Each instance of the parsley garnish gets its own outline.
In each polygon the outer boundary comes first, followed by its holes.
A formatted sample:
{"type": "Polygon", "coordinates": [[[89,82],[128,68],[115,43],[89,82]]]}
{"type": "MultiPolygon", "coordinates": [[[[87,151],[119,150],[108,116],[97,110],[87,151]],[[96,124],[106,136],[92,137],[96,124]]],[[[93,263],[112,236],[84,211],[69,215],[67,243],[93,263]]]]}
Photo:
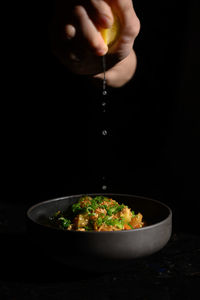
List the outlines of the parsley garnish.
{"type": "Polygon", "coordinates": [[[75,214],[79,214],[85,212],[85,208],[81,207],[81,205],[80,200],[79,202],[72,205],[72,212],[75,214]]]}
{"type": "Polygon", "coordinates": [[[129,222],[128,225],[132,228],[130,229],[135,229],[133,227],[129,222]]]}
{"type": "Polygon", "coordinates": [[[99,217],[97,220],[97,226],[99,227],[104,224],[110,226],[115,226],[119,228],[119,229],[123,229],[124,225],[124,218],[118,218],[114,219],[110,216],[106,215],[105,217],[99,217]]]}
{"type": "Polygon", "coordinates": [[[119,212],[126,206],[122,204],[122,205],[115,204],[117,205],[110,206],[107,210],[107,214],[110,216],[119,212]]]}
{"type": "MultiPolygon", "coordinates": [[[[113,199],[102,196],[97,196],[93,198],[89,196],[84,196],[79,198],[78,202],[74,203],[69,210],[65,212],[57,211],[54,216],[49,218],[53,225],[63,229],[78,230],[83,228],[87,231],[97,230],[99,228],[103,225],[108,226],[112,226],[116,228],[111,228],[112,231],[117,229],[124,230],[126,212],[120,213],[126,207],[131,213],[133,217],[137,216],[134,211],[131,211],[125,204],[120,204],[113,199]]],[[[128,223],[131,229],[134,229],[132,225],[128,223]]]]}
{"type": "Polygon", "coordinates": [[[71,221],[68,219],[63,217],[59,217],[58,220],[59,222],[60,220],[60,226],[65,229],[66,229],[71,225],[71,221]]]}

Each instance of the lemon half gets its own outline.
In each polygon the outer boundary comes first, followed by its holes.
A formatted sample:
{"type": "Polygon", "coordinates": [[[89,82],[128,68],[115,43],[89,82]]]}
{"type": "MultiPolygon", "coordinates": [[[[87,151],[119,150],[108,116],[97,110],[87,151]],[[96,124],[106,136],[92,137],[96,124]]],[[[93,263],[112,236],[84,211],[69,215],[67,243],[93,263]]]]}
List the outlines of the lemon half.
{"type": "Polygon", "coordinates": [[[105,29],[105,28],[100,29],[100,32],[104,40],[105,44],[109,47],[110,47],[114,44],[118,37],[120,32],[120,25],[119,18],[116,16],[114,16],[114,20],[113,25],[109,28],[105,29]]]}

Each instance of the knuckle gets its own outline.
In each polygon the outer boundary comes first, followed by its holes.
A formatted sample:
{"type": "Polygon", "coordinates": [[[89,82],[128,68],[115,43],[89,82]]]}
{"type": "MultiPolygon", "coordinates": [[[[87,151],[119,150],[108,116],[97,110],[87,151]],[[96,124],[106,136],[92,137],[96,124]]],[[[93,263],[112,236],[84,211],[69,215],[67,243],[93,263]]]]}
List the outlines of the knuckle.
{"type": "Polygon", "coordinates": [[[125,27],[122,35],[121,40],[124,44],[133,44],[140,31],[140,22],[138,18],[136,17],[137,18],[133,18],[125,27]]]}
{"type": "Polygon", "coordinates": [[[136,18],[134,22],[134,35],[136,38],[139,33],[141,28],[141,24],[139,18],[136,18]]]}
{"type": "Polygon", "coordinates": [[[136,38],[140,31],[140,26],[141,28],[140,21],[137,17],[135,18],[134,18],[130,24],[127,29],[127,31],[129,31],[130,36],[133,36],[131,37],[136,38]]]}

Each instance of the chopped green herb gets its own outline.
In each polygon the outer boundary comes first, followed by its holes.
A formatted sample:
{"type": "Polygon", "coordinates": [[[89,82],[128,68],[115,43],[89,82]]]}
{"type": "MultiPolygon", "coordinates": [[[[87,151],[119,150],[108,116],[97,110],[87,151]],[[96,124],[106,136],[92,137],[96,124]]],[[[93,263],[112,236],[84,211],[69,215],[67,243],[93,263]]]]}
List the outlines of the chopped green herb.
{"type": "Polygon", "coordinates": [[[72,205],[72,211],[74,214],[78,214],[78,213],[82,212],[83,208],[79,205],[82,203],[79,202],[72,205]]]}
{"type": "Polygon", "coordinates": [[[100,216],[97,220],[97,226],[101,227],[99,226],[101,226],[103,222],[103,218],[101,217],[100,216]]]}
{"type": "Polygon", "coordinates": [[[129,222],[128,225],[132,228],[130,229],[135,229],[133,227],[129,222]]]}
{"type": "Polygon", "coordinates": [[[63,217],[59,217],[58,220],[59,222],[60,220],[61,225],[60,223],[61,227],[63,227],[65,229],[69,227],[71,225],[71,221],[68,219],[63,217]]]}
{"type": "Polygon", "coordinates": [[[112,206],[107,209],[107,214],[110,215],[110,216],[119,212],[122,211],[125,206],[126,205],[121,204],[123,205],[116,205],[112,206]]]}
{"type": "MultiPolygon", "coordinates": [[[[80,230],[85,231],[100,230],[106,230],[110,225],[110,230],[115,230],[134,229],[130,223],[132,218],[136,216],[135,212],[130,210],[125,204],[120,204],[116,201],[110,198],[102,196],[97,196],[93,198],[89,196],[83,196],[75,203],[65,212],[57,211],[54,216],[49,218],[51,224],[60,228],[68,230],[80,230]],[[124,207],[126,209],[123,211],[124,207]]],[[[138,218],[138,224],[134,225],[135,228],[139,228],[143,226],[142,216],[140,213],[140,218],[138,218]]]]}
{"type": "Polygon", "coordinates": [[[97,196],[93,198],[94,201],[99,204],[106,200],[107,198],[103,196],[97,196]]]}

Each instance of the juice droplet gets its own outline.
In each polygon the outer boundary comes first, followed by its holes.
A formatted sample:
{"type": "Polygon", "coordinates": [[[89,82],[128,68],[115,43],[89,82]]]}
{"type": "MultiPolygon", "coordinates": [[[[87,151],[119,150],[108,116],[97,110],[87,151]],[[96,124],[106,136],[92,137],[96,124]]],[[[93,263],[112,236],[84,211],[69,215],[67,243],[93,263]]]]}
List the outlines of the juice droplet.
{"type": "Polygon", "coordinates": [[[105,136],[108,134],[107,130],[103,129],[105,130],[102,130],[102,135],[105,136]]]}
{"type": "Polygon", "coordinates": [[[106,106],[106,102],[102,102],[102,106],[105,107],[106,106]]]}
{"type": "Polygon", "coordinates": [[[105,185],[103,185],[102,188],[102,190],[107,190],[107,186],[105,185]]]}

